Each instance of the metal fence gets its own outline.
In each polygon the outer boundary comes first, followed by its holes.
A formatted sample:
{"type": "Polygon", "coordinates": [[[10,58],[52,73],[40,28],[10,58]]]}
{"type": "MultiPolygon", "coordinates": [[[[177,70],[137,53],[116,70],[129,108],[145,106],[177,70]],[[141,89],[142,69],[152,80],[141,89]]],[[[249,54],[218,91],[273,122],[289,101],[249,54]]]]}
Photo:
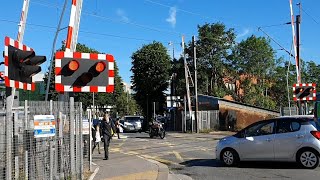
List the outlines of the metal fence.
{"type": "Polygon", "coordinates": [[[0,179],[53,179],[83,179],[83,171],[89,168],[89,160],[83,157],[89,156],[88,148],[83,148],[88,146],[89,139],[84,139],[82,135],[82,128],[83,118],[82,103],[76,103],[72,101],[68,102],[40,102],[26,101],[18,108],[14,108],[12,122],[5,122],[5,112],[0,113],[0,179]],[[50,131],[51,135],[47,137],[38,136],[38,131],[35,130],[35,126],[45,128],[41,131],[47,131],[46,127],[52,125],[55,130],[50,131]],[[35,121],[35,115],[53,115],[55,120],[49,121],[35,121]]]}
{"type": "MultiPolygon", "coordinates": [[[[211,110],[207,111],[199,111],[197,112],[199,121],[199,130],[208,130],[210,129],[215,130],[219,128],[219,110],[211,110]]],[[[182,127],[184,132],[189,131],[191,131],[192,125],[191,126],[191,121],[189,117],[188,118],[189,114],[187,111],[187,119],[185,119],[184,112],[180,112],[182,113],[182,127]]],[[[193,110],[192,115],[193,129],[195,132],[196,128],[195,115],[193,110]]]]}

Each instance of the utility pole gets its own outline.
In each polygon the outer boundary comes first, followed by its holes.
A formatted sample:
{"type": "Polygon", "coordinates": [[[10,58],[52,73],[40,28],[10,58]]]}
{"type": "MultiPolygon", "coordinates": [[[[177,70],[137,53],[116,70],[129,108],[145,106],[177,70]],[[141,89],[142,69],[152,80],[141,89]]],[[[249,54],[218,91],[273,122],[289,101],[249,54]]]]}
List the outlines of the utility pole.
{"type": "Polygon", "coordinates": [[[196,129],[196,133],[199,133],[199,127],[198,110],[198,101],[197,84],[197,68],[196,51],[195,40],[195,36],[193,36],[192,39],[194,55],[194,75],[195,81],[194,81],[195,97],[195,115],[196,129]]]}
{"type": "MultiPolygon", "coordinates": [[[[176,73],[174,71],[172,75],[171,74],[170,83],[170,107],[171,105],[170,114],[170,120],[173,121],[173,128],[175,131],[175,109],[173,109],[173,103],[174,105],[173,98],[174,94],[175,96],[174,89],[174,82],[175,78],[174,78],[176,73]]],[[[170,45],[172,45],[172,64],[174,61],[174,43],[170,41],[169,44],[170,45]]]]}
{"type": "MultiPolygon", "coordinates": [[[[184,62],[185,74],[186,85],[187,97],[187,101],[189,109],[189,115],[191,123],[191,132],[193,132],[193,125],[192,114],[191,101],[190,94],[189,77],[189,72],[188,65],[186,59],[185,49],[184,44],[184,36],[182,36],[182,46],[184,62]]],[[[186,109],[186,106],[185,107],[186,109]]]]}
{"type": "MultiPolygon", "coordinates": [[[[298,66],[300,81],[300,83],[302,79],[301,76],[301,67],[300,50],[300,31],[301,15],[300,17],[301,9],[301,3],[298,3],[299,9],[299,15],[296,16],[296,46],[297,58],[298,66]]],[[[304,102],[298,101],[299,115],[301,115],[305,113],[306,112],[303,112],[302,108],[302,104],[306,105],[306,103],[304,102]]]]}

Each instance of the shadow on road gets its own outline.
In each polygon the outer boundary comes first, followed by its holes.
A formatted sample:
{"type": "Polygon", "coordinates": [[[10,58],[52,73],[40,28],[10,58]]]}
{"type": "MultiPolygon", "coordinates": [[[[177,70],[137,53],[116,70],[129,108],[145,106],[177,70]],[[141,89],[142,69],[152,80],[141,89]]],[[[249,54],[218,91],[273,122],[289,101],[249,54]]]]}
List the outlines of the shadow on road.
{"type": "Polygon", "coordinates": [[[243,162],[238,165],[239,168],[247,168],[264,169],[301,169],[299,165],[295,163],[283,162],[243,162]]]}
{"type": "MultiPolygon", "coordinates": [[[[296,163],[280,162],[242,162],[235,168],[246,168],[265,169],[300,169],[300,168],[296,163]]],[[[215,159],[193,159],[195,160],[190,160],[180,163],[182,165],[189,167],[197,166],[214,167],[228,167],[221,162],[215,159]]]]}
{"type": "Polygon", "coordinates": [[[180,163],[180,164],[188,167],[199,166],[216,167],[223,167],[224,165],[219,161],[215,159],[193,159],[195,160],[190,160],[183,162],[180,163]]]}

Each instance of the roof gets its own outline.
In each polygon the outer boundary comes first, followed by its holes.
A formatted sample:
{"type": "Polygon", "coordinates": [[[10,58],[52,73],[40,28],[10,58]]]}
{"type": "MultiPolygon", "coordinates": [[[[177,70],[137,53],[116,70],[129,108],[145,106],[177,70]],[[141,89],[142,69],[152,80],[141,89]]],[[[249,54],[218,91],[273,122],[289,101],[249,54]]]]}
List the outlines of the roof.
{"type": "Polygon", "coordinates": [[[281,116],[275,118],[314,118],[314,115],[294,115],[290,116],[281,116]]]}

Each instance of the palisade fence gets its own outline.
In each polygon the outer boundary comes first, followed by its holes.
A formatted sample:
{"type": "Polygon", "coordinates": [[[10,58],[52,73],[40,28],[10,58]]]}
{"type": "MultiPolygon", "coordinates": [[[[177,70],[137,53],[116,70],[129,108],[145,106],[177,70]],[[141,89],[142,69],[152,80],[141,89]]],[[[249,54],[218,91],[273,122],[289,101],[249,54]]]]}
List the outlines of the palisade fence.
{"type": "MultiPolygon", "coordinates": [[[[210,130],[208,129],[214,130],[218,128],[219,126],[219,110],[210,110],[208,111],[198,111],[197,114],[198,114],[199,128],[200,131],[205,130],[210,130]]],[[[184,132],[191,131],[191,121],[189,117],[189,113],[187,111],[187,119],[185,119],[184,113],[182,110],[182,129],[184,132]]],[[[193,110],[192,112],[193,130],[196,131],[195,113],[193,110]]]]}
{"type": "MultiPolygon", "coordinates": [[[[89,168],[89,159],[84,157],[89,155],[87,145],[89,140],[82,137],[82,127],[83,119],[87,119],[83,116],[82,103],[72,102],[42,102],[26,101],[21,103],[21,107],[13,109],[13,118],[11,122],[5,122],[5,112],[0,112],[0,179],[35,179],[39,180],[56,179],[83,179],[83,171],[89,168]],[[34,115],[54,115],[54,121],[51,123],[55,125],[55,131],[50,132],[55,136],[47,137],[40,137],[36,136],[37,132],[34,130],[35,122],[34,115]]],[[[46,124],[39,124],[44,126],[46,124]]]]}

